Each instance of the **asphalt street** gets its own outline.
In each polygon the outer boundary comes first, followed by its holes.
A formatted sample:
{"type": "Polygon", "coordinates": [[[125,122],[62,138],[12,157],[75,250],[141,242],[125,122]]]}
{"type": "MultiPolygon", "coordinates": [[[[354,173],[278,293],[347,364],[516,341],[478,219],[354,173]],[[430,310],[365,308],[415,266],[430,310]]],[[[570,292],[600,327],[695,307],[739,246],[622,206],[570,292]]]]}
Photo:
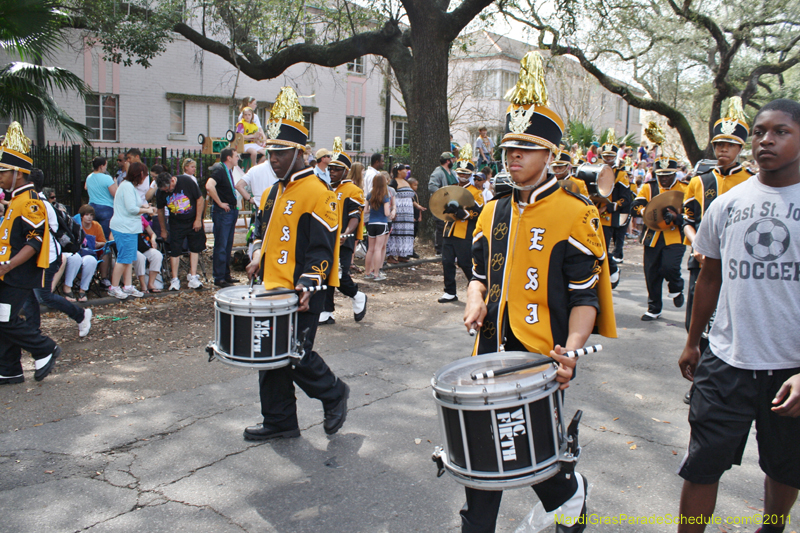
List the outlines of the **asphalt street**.
{"type": "MultiPolygon", "coordinates": [[[[463,303],[441,305],[427,292],[418,304],[372,311],[360,325],[346,319],[320,330],[316,348],[352,390],[347,421],[338,434],[327,438],[322,429],[322,406],[297,390],[301,438],[263,443],[243,441],[242,428],[260,421],[256,373],[250,370],[220,371],[218,380],[131,403],[123,403],[0,433],[0,506],[3,510],[2,530],[12,532],[270,532],[459,532],[459,510],[464,501],[463,488],[448,475],[438,478],[430,453],[442,442],[429,380],[446,363],[469,355],[472,341],[460,323],[463,303]]],[[[650,324],[639,321],[647,305],[639,251],[629,246],[622,282],[614,293],[619,339],[589,339],[604,346],[602,353],[581,358],[577,375],[566,394],[566,414],[582,408],[581,441],[583,452],[578,468],[590,481],[589,510],[595,520],[618,520],[622,515],[655,521],[676,515],[682,480],[675,474],[688,442],[687,406],[681,400],[689,385],[680,375],[676,363],[685,338],[683,312],[667,301],[663,318],[650,324]]],[[[763,476],[758,466],[754,429],[742,465],[727,473],[721,483],[716,515],[733,523],[760,516],[763,476]]],[[[506,491],[500,513],[498,532],[514,532],[537,500],[528,488],[506,491]]],[[[596,524],[591,531],[675,531],[675,525],[596,524]]],[[[719,524],[706,530],[754,532],[756,525],[719,524]]],[[[47,411],[48,381],[39,390],[39,409],[47,411]]],[[[214,373],[221,363],[187,367],[193,372],[214,373]]],[[[795,508],[789,533],[800,515],[795,508]]],[[[179,368],[171,379],[184,379],[179,368]]],[[[194,357],[207,357],[198,347],[194,357]]]]}

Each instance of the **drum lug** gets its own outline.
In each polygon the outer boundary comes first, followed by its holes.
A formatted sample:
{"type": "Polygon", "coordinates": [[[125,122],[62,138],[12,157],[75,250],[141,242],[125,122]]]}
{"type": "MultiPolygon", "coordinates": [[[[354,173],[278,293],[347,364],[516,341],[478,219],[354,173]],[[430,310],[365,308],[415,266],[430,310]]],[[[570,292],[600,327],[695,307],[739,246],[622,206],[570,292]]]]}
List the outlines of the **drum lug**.
{"type": "Polygon", "coordinates": [[[444,452],[442,446],[436,446],[434,451],[432,455],[432,460],[437,466],[437,477],[441,477],[445,472],[444,462],[443,461],[442,456],[444,452]]]}
{"type": "Polygon", "coordinates": [[[214,352],[214,345],[213,343],[209,343],[206,347],[205,351],[206,351],[209,357],[207,362],[211,362],[213,361],[215,357],[214,352]]]}
{"type": "Polygon", "coordinates": [[[568,474],[572,474],[581,454],[581,449],[579,445],[579,424],[582,417],[582,410],[578,410],[574,416],[567,429],[567,444],[564,456],[560,462],[562,470],[568,474]]]}

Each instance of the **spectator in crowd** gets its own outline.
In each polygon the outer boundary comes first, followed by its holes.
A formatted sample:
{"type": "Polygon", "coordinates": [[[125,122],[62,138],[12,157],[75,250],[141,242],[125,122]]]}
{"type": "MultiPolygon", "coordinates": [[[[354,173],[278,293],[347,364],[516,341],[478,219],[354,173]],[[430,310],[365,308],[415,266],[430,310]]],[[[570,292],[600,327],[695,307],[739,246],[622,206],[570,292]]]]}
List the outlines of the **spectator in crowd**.
{"type": "Polygon", "coordinates": [[[494,195],[493,188],[493,172],[492,167],[487,165],[482,168],[478,171],[486,177],[483,181],[483,192],[484,202],[488,201],[492,199],[494,195]]]}
{"type": "Polygon", "coordinates": [[[160,164],[155,164],[150,168],[149,175],[150,182],[149,187],[146,193],[145,198],[148,203],[151,202],[157,190],[155,183],[156,177],[161,173],[165,171],[164,166],[160,164]]]}
{"type": "Polygon", "coordinates": [[[266,150],[266,136],[260,126],[255,123],[255,111],[249,107],[245,107],[242,111],[240,119],[236,126],[236,133],[243,135],[245,143],[243,147],[244,153],[249,156],[252,165],[254,165],[258,154],[264,154],[266,150]]]}
{"type": "MultiPolygon", "coordinates": [[[[43,304],[52,309],[61,311],[78,324],[80,337],[85,337],[89,332],[91,328],[92,311],[77,306],[63,297],[52,292],[54,276],[62,264],[60,240],[56,237],[59,233],[59,217],[53,204],[55,197],[53,189],[41,187],[44,181],[43,172],[39,169],[31,169],[31,180],[36,190],[41,190],[40,197],[44,201],[50,233],[49,248],[49,266],[44,273],[44,283],[42,287],[33,289],[33,298],[29,297],[25,305],[26,317],[36,329],[41,329],[39,303],[43,304]]],[[[62,212],[62,220],[68,219],[68,215],[62,212]]]]}
{"type": "Polygon", "coordinates": [[[314,169],[314,173],[329,185],[330,185],[331,181],[328,165],[331,161],[332,153],[325,148],[322,148],[316,152],[315,156],[317,163],[314,169]]]}
{"type": "Polygon", "coordinates": [[[66,252],[62,254],[62,259],[66,264],[63,290],[66,300],[75,301],[72,289],[74,281],[79,271],[81,275],[80,286],[77,301],[83,302],[87,301],[86,291],[88,291],[92,279],[97,268],[98,262],[94,249],[89,250],[82,247],[79,252],[73,253],[66,252]]]}
{"type": "Polygon", "coordinates": [[[109,224],[114,212],[113,208],[114,204],[114,199],[118,186],[114,181],[107,173],[107,160],[102,157],[97,157],[92,161],[93,171],[86,179],[85,188],[88,192],[89,198],[89,204],[94,208],[95,214],[95,219],[103,229],[106,240],[109,238],[109,224]]]}
{"type": "MultiPolygon", "coordinates": [[[[139,199],[140,206],[147,206],[147,193],[150,187],[150,175],[146,173],[143,179],[136,188],[139,199]]],[[[131,148],[126,153],[126,159],[129,166],[134,163],[142,163],[141,158],[141,151],[136,148],[131,148]]]]}
{"type": "Polygon", "coordinates": [[[259,128],[263,131],[263,127],[257,113],[258,106],[257,101],[254,97],[250,96],[245,96],[242,100],[240,106],[240,113],[238,117],[237,121],[241,121],[244,117],[244,109],[249,108],[252,110],[253,116],[252,122],[259,128]]]}
{"type": "Polygon", "coordinates": [[[380,172],[372,179],[372,188],[367,195],[365,213],[371,212],[370,221],[367,225],[367,230],[370,242],[365,260],[365,279],[373,279],[378,282],[387,279],[381,270],[384,261],[389,233],[389,220],[391,208],[391,202],[388,190],[389,175],[385,172],[380,172]]]}
{"type": "Polygon", "coordinates": [[[120,152],[116,157],[117,168],[114,179],[117,185],[121,184],[127,172],[128,166],[127,158],[124,152],[120,152]]]}
{"type": "Polygon", "coordinates": [[[265,191],[269,189],[273,184],[277,182],[277,177],[274,172],[268,158],[264,157],[262,161],[248,170],[248,171],[235,185],[236,190],[240,193],[245,201],[249,202],[253,205],[255,210],[260,209],[261,197],[265,191]]]}
{"type": "Polygon", "coordinates": [[[163,255],[157,248],[156,234],[154,233],[148,220],[143,215],[140,220],[142,220],[143,232],[139,234],[137,245],[137,258],[134,260],[133,267],[139,280],[141,291],[147,293],[157,293],[161,292],[160,288],[156,286],[157,277],[161,270],[163,259],[163,255]],[[145,275],[149,269],[149,278],[145,275]]]}
{"type": "Polygon", "coordinates": [[[346,179],[351,180],[355,185],[364,190],[364,165],[358,162],[354,162],[348,174],[346,179]]]}
{"type": "Polygon", "coordinates": [[[373,153],[370,162],[370,166],[365,170],[363,184],[363,190],[368,194],[372,189],[372,181],[377,174],[384,169],[384,157],[382,153],[373,153]]]}
{"type": "Polygon", "coordinates": [[[598,162],[599,158],[600,147],[599,143],[595,141],[596,142],[592,142],[586,155],[586,161],[591,164],[594,164],[598,162]]]}
{"type": "MultiPolygon", "coordinates": [[[[416,237],[419,232],[419,225],[422,219],[422,213],[428,209],[419,203],[419,198],[417,194],[418,184],[418,180],[409,177],[407,180],[411,188],[414,192],[413,200],[414,214],[414,236],[416,237]]],[[[414,252],[411,257],[418,258],[419,256],[414,252]]]]}
{"type": "Polygon", "coordinates": [[[145,214],[156,215],[156,209],[148,206],[143,206],[137,189],[148,177],[148,169],[142,162],[132,162],[127,174],[115,197],[114,208],[114,215],[110,223],[110,228],[113,232],[116,244],[117,254],[117,260],[112,273],[111,285],[108,290],[111,295],[119,299],[125,299],[129,296],[140,297],[144,294],[132,286],[132,264],[136,257],[138,245],[138,236],[142,231],[141,215],[145,214]],[[120,279],[124,283],[123,288],[119,287],[120,279]]]}
{"type": "MultiPolygon", "coordinates": [[[[445,152],[440,155],[440,165],[431,174],[429,179],[428,188],[431,195],[436,192],[439,188],[450,185],[454,185],[458,183],[457,177],[452,169],[455,157],[453,153],[449,152],[445,152]]],[[[445,224],[443,220],[436,219],[435,224],[435,250],[437,255],[441,255],[443,233],[445,224]]]]}
{"type": "Polygon", "coordinates": [[[197,164],[195,160],[190,158],[185,158],[182,162],[181,168],[184,175],[192,178],[195,183],[199,185],[196,178],[197,164]]]}
{"type": "Polygon", "coordinates": [[[172,278],[168,290],[175,291],[180,290],[180,281],[178,274],[180,257],[182,253],[184,239],[188,240],[190,256],[189,288],[196,289],[203,287],[197,272],[199,254],[205,249],[206,239],[203,221],[203,215],[205,208],[205,200],[202,196],[198,186],[187,175],[173,176],[165,172],[157,177],[158,192],[156,199],[161,236],[168,244],[172,278]],[[168,224],[164,219],[164,207],[169,209],[170,214],[168,224]],[[167,233],[167,223],[169,228],[167,233]]]}
{"type": "Polygon", "coordinates": [[[488,135],[488,131],[485,125],[479,128],[479,135],[474,144],[474,153],[477,157],[477,167],[480,168],[489,164],[493,159],[493,153],[495,146],[494,142],[488,135]]]}
{"type": "Polygon", "coordinates": [[[450,152],[454,154],[457,158],[460,152],[461,148],[459,144],[460,143],[455,142],[452,134],[450,134],[450,152]]]}
{"type": "Polygon", "coordinates": [[[311,166],[310,162],[314,159],[313,154],[313,150],[311,146],[309,145],[305,145],[304,152],[304,157],[308,166],[311,166]]]}
{"type": "Polygon", "coordinates": [[[214,203],[212,207],[212,216],[214,240],[213,259],[213,270],[214,284],[222,288],[230,286],[236,283],[230,272],[230,263],[236,223],[238,218],[232,173],[233,168],[238,164],[239,155],[230,148],[221,150],[220,161],[211,168],[211,175],[206,183],[206,191],[214,203]]]}
{"type": "Polygon", "coordinates": [[[91,250],[99,261],[102,257],[100,264],[101,277],[103,272],[108,270],[108,266],[111,259],[110,254],[103,255],[104,249],[107,242],[102,228],[97,221],[94,220],[95,212],[91,205],[86,204],[80,207],[78,215],[83,233],[83,240],[81,247],[85,253],[91,250]]]}
{"type": "Polygon", "coordinates": [[[405,164],[397,163],[392,168],[392,180],[396,191],[395,202],[395,217],[392,222],[392,228],[387,243],[388,262],[407,262],[414,252],[414,211],[413,200],[416,194],[406,179],[409,167],[405,164]]]}

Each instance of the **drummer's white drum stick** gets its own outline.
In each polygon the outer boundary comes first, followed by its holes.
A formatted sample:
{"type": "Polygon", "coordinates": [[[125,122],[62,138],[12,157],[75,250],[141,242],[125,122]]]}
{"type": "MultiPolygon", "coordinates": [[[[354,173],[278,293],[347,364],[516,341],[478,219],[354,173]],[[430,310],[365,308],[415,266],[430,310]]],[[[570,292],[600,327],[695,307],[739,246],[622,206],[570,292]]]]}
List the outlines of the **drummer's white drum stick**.
{"type": "MultiPolygon", "coordinates": [[[[530,368],[536,367],[551,362],[556,362],[550,357],[547,358],[497,370],[498,371],[489,370],[484,373],[477,373],[470,375],[473,380],[489,378],[516,372],[530,368]]],[[[577,357],[596,352],[602,351],[602,345],[595,345],[567,352],[562,355],[570,358],[577,357]]]]}
{"type": "Polygon", "coordinates": [[[322,285],[320,286],[304,287],[301,289],[284,289],[274,290],[264,293],[260,293],[252,297],[259,298],[268,297],[272,296],[281,295],[310,292],[316,292],[325,290],[329,287],[326,285],[322,285]]]}
{"type": "Polygon", "coordinates": [[[353,237],[356,235],[353,233],[349,233],[351,234],[342,234],[341,233],[340,238],[348,238],[353,237]]]}

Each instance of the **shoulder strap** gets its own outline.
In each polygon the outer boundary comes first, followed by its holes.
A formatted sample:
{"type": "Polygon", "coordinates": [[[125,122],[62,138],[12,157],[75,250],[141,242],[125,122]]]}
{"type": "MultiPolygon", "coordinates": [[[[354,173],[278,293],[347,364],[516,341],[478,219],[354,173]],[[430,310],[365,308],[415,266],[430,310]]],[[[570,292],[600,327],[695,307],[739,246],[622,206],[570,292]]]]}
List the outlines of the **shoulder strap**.
{"type": "Polygon", "coordinates": [[[707,210],[708,207],[718,195],[717,181],[713,170],[710,171],[699,176],[703,186],[703,211],[707,210]]]}

